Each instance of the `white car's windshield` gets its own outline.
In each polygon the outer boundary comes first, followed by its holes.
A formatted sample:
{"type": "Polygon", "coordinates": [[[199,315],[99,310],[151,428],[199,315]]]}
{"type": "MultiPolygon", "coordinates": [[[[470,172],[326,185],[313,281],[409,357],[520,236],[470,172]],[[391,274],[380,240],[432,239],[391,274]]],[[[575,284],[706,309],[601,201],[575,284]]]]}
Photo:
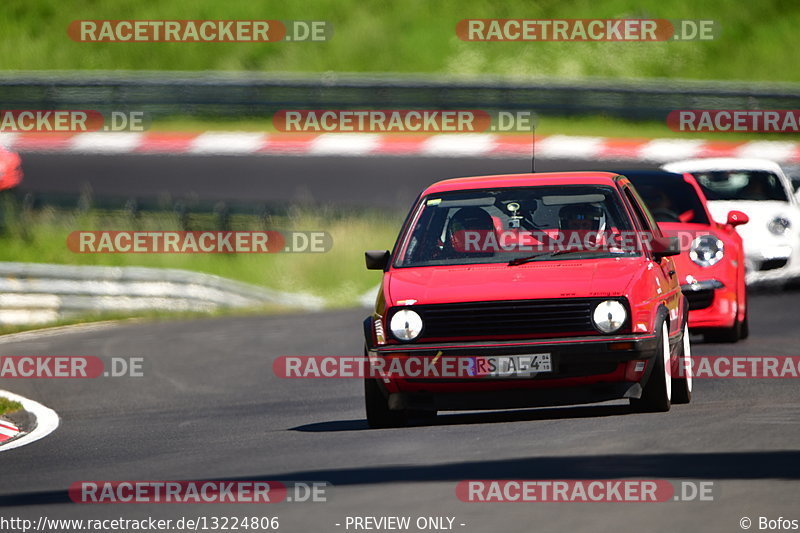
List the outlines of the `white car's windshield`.
{"type": "Polygon", "coordinates": [[[779,177],[772,172],[766,171],[751,170],[723,171],[715,171],[693,172],[709,201],[722,200],[741,200],[762,201],[766,200],[781,201],[789,201],[787,194],[779,177]]]}
{"type": "Polygon", "coordinates": [[[455,191],[426,196],[416,210],[413,221],[400,244],[394,266],[399,267],[492,263],[520,264],[534,260],[565,259],[584,259],[588,257],[631,256],[640,253],[630,236],[633,229],[621,203],[618,193],[609,186],[516,187],[502,189],[455,191]]]}

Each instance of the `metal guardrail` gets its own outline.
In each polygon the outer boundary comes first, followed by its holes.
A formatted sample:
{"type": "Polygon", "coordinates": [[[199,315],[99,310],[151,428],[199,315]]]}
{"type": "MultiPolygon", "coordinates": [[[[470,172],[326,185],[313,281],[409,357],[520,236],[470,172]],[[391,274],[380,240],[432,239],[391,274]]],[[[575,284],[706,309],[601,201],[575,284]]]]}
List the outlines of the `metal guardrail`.
{"type": "Polygon", "coordinates": [[[211,275],[180,270],[137,267],[78,266],[32,263],[0,262],[0,324],[30,324],[51,322],[71,316],[115,312],[138,312],[152,310],[209,312],[222,308],[250,308],[273,304],[310,309],[320,309],[324,304],[323,299],[309,295],[287,293],[254,286],[211,275]]]}
{"type": "Polygon", "coordinates": [[[152,116],[268,117],[277,110],[291,108],[415,108],[509,110],[531,110],[541,115],[574,115],[603,114],[620,118],[642,120],[663,120],[670,111],[677,109],[790,109],[800,107],[800,84],[780,84],[659,80],[558,80],[516,81],[498,78],[465,79],[386,76],[363,77],[351,74],[327,74],[314,76],[249,74],[216,72],[68,72],[6,72],[0,80],[0,109],[92,109],[100,111],[123,110],[144,111],[152,116]]]}

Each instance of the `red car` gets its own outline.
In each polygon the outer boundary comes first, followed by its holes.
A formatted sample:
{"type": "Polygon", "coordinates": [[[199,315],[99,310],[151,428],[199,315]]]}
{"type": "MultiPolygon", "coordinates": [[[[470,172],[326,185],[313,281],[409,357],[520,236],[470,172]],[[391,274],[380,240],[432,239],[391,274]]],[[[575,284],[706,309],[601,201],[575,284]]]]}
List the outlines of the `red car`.
{"type": "Polygon", "coordinates": [[[715,222],[708,209],[705,196],[700,186],[691,174],[679,174],[660,171],[622,171],[629,178],[643,198],[665,235],[680,237],[683,251],[675,260],[682,290],[689,302],[689,328],[694,332],[703,333],[706,340],[714,342],[734,342],[748,337],[749,331],[745,277],[745,259],[742,239],[735,228],[748,222],[748,216],[739,211],[729,211],[726,224],[715,222]]]}
{"type": "Polygon", "coordinates": [[[0,146],[0,191],[16,187],[22,180],[21,160],[18,154],[0,146]]]}
{"type": "Polygon", "coordinates": [[[398,427],[415,415],[430,416],[441,410],[501,409],[597,402],[627,398],[636,409],[666,412],[672,403],[689,403],[692,385],[690,372],[679,372],[690,360],[687,301],[681,292],[672,257],[681,253],[676,239],[665,237],[628,178],[609,172],[568,172],[459,178],[438,182],[424,191],[408,215],[393,251],[366,252],[367,268],[385,271],[374,311],[364,322],[365,350],[372,364],[420,359],[433,365],[448,358],[464,363],[465,375],[371,374],[365,380],[366,413],[370,427],[398,427]]]}

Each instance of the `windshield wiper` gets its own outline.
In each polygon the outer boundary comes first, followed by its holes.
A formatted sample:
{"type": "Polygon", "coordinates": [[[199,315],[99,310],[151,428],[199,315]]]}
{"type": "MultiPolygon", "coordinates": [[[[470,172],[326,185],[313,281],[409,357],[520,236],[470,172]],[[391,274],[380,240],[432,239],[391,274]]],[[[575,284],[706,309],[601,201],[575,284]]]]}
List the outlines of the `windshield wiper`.
{"type": "Polygon", "coordinates": [[[521,257],[513,259],[508,262],[508,266],[516,266],[537,260],[538,258],[549,257],[553,256],[556,253],[551,251],[552,252],[545,252],[528,256],[521,257]]]}
{"type": "Polygon", "coordinates": [[[534,261],[540,258],[548,258],[567,254],[578,253],[609,253],[609,251],[600,249],[594,250],[571,250],[562,249],[558,250],[512,259],[508,262],[508,266],[516,266],[534,261]]]}

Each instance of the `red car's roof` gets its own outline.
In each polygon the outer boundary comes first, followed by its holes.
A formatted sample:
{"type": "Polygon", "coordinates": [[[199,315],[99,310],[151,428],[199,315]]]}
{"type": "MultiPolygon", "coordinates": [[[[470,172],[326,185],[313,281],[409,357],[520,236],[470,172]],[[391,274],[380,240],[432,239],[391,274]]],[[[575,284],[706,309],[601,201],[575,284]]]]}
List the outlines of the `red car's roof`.
{"type": "Polygon", "coordinates": [[[567,185],[614,185],[614,179],[620,175],[609,172],[590,171],[588,172],[564,172],[512,174],[466,177],[449,179],[437,182],[427,188],[423,194],[425,195],[448,191],[491,188],[498,187],[548,186],[567,185]]]}

